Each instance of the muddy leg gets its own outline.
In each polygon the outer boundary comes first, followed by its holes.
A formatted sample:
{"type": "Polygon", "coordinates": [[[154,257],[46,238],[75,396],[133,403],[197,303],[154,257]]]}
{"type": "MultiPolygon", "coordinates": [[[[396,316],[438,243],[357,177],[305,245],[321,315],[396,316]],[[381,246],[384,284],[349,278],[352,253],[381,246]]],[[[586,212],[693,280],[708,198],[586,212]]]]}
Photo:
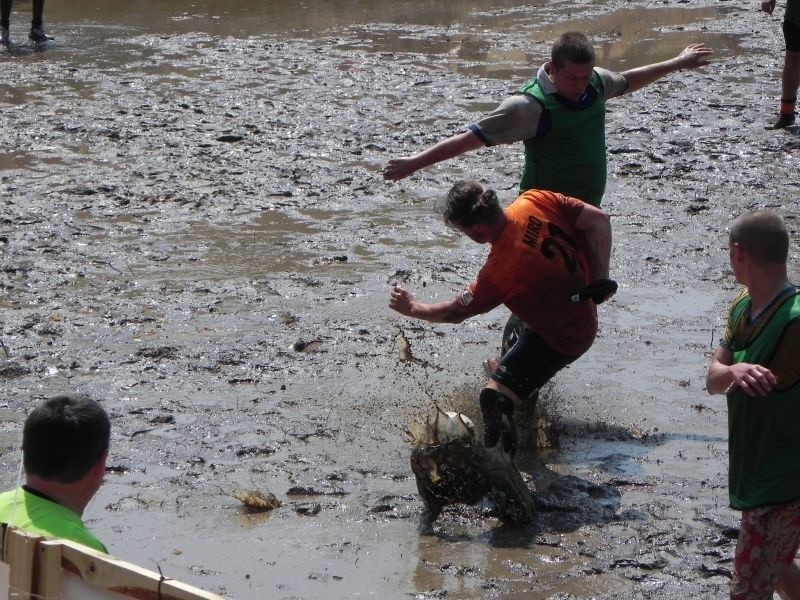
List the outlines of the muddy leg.
{"type": "Polygon", "coordinates": [[[519,442],[519,447],[523,449],[534,449],[539,447],[538,422],[538,417],[537,406],[539,394],[539,390],[535,390],[528,398],[524,400],[519,408],[518,418],[516,419],[519,442]]]}
{"type": "Polygon", "coordinates": [[[534,516],[535,506],[531,493],[514,464],[510,454],[503,452],[498,446],[486,449],[483,453],[482,469],[489,479],[492,489],[492,496],[498,505],[500,512],[501,520],[517,524],[522,524],[532,522],[534,516]]]}
{"type": "Polygon", "coordinates": [[[441,511],[441,507],[437,505],[432,505],[426,504],[423,510],[418,527],[418,531],[420,535],[433,535],[433,525],[441,511]]]}
{"type": "Polygon", "coordinates": [[[488,448],[500,444],[503,450],[513,455],[517,446],[517,434],[514,419],[514,404],[512,400],[497,390],[487,387],[482,390],[479,399],[484,425],[484,446],[488,448]]]}

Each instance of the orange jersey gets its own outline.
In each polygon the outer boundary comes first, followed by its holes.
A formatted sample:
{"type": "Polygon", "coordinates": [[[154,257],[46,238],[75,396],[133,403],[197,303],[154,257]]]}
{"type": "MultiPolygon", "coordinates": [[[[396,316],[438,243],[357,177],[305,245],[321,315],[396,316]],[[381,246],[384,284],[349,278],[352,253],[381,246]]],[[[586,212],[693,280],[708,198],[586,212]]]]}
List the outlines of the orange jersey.
{"type": "Polygon", "coordinates": [[[507,222],[498,239],[494,241],[486,262],[466,293],[461,293],[460,300],[474,314],[484,313],[502,304],[506,306],[557,351],[568,356],[580,356],[592,345],[597,329],[596,307],[592,301],[572,302],[569,297],[592,281],[592,268],[582,235],[574,227],[585,205],[580,200],[549,191],[529,190],[516,199],[505,211],[507,222]]]}

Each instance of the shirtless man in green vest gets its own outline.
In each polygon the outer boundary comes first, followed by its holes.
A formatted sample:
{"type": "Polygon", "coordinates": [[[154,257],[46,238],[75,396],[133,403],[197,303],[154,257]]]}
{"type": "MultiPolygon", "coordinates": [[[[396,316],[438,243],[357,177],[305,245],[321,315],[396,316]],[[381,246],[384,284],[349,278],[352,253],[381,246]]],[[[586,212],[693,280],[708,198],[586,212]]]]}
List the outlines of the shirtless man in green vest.
{"type": "Polygon", "coordinates": [[[708,369],[706,388],[710,394],[726,393],[729,413],[729,498],[731,507],[742,512],[730,598],[734,600],[769,598],[777,591],[784,600],[800,598],[800,567],[795,561],[800,542],[800,362],[800,290],[789,283],[786,264],[789,246],[789,234],[781,218],[768,210],[744,214],[732,224],[729,235],[730,259],[735,279],[746,287],[731,304],[725,333],[708,369]]]}
{"type": "Polygon", "coordinates": [[[707,65],[712,50],[701,44],[692,44],[672,59],[619,73],[595,67],[595,54],[591,43],[582,33],[570,32],[562,35],[553,45],[550,61],[540,68],[536,77],[528,82],[496,109],[463,132],[440,142],[415,155],[390,160],[382,172],[387,180],[402,179],[423,168],[485,146],[525,142],[525,164],[519,192],[534,189],[554,191],[599,206],[605,190],[607,172],[605,140],[605,104],[608,99],[638,90],[673,72],[707,65]]]}

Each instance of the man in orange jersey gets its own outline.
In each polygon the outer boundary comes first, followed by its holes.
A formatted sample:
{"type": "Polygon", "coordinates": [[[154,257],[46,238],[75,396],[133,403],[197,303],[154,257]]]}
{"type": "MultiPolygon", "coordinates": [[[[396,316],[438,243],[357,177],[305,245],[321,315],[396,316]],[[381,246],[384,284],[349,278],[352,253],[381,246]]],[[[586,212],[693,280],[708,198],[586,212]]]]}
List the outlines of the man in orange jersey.
{"type": "Polygon", "coordinates": [[[502,358],[480,394],[480,404],[484,422],[484,446],[491,447],[500,443],[503,450],[513,454],[516,448],[516,433],[513,418],[515,404],[519,405],[561,369],[574,361],[589,349],[597,332],[596,304],[608,299],[616,290],[616,283],[608,278],[612,235],[609,217],[599,209],[576,199],[553,192],[534,190],[526,191],[504,211],[493,190],[484,190],[477,182],[461,181],[450,190],[444,213],[445,222],[478,243],[492,245],[489,255],[477,277],[468,288],[451,300],[437,303],[421,303],[405,290],[395,286],[390,299],[390,308],[406,316],[434,322],[456,323],[504,304],[526,325],[514,345],[502,358]]]}

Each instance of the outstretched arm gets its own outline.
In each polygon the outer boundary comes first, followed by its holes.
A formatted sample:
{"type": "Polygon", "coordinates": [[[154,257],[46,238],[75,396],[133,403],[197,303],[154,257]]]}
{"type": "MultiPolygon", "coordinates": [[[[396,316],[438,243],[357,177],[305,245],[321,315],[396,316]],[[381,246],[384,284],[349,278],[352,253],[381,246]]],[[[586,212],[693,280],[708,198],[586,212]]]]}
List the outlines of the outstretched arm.
{"type": "Polygon", "coordinates": [[[607,279],[609,275],[609,268],[612,243],[612,231],[609,216],[601,210],[586,203],[574,226],[585,233],[593,271],[592,275],[594,280],[607,279]]]}
{"type": "Polygon", "coordinates": [[[436,303],[424,303],[416,301],[413,295],[400,287],[395,286],[391,295],[389,304],[390,308],[406,316],[433,322],[459,323],[472,315],[457,298],[447,301],[436,303]]]}
{"type": "Polygon", "coordinates": [[[685,69],[692,69],[709,64],[708,56],[714,51],[701,43],[692,44],[686,48],[677,56],[669,60],[632,69],[621,73],[628,83],[626,93],[630,93],[640,89],[673,72],[685,69]]]}
{"type": "Polygon", "coordinates": [[[402,179],[427,166],[458,156],[462,154],[483,147],[483,143],[473,132],[468,130],[438,143],[412,156],[389,160],[383,171],[384,178],[388,180],[397,180],[402,179]]]}
{"type": "Polygon", "coordinates": [[[777,384],[777,379],[770,369],[757,364],[743,363],[732,364],[732,352],[727,348],[721,345],[715,353],[708,370],[706,382],[706,389],[709,394],[715,394],[726,393],[738,387],[751,397],[767,395],[777,384]]]}

